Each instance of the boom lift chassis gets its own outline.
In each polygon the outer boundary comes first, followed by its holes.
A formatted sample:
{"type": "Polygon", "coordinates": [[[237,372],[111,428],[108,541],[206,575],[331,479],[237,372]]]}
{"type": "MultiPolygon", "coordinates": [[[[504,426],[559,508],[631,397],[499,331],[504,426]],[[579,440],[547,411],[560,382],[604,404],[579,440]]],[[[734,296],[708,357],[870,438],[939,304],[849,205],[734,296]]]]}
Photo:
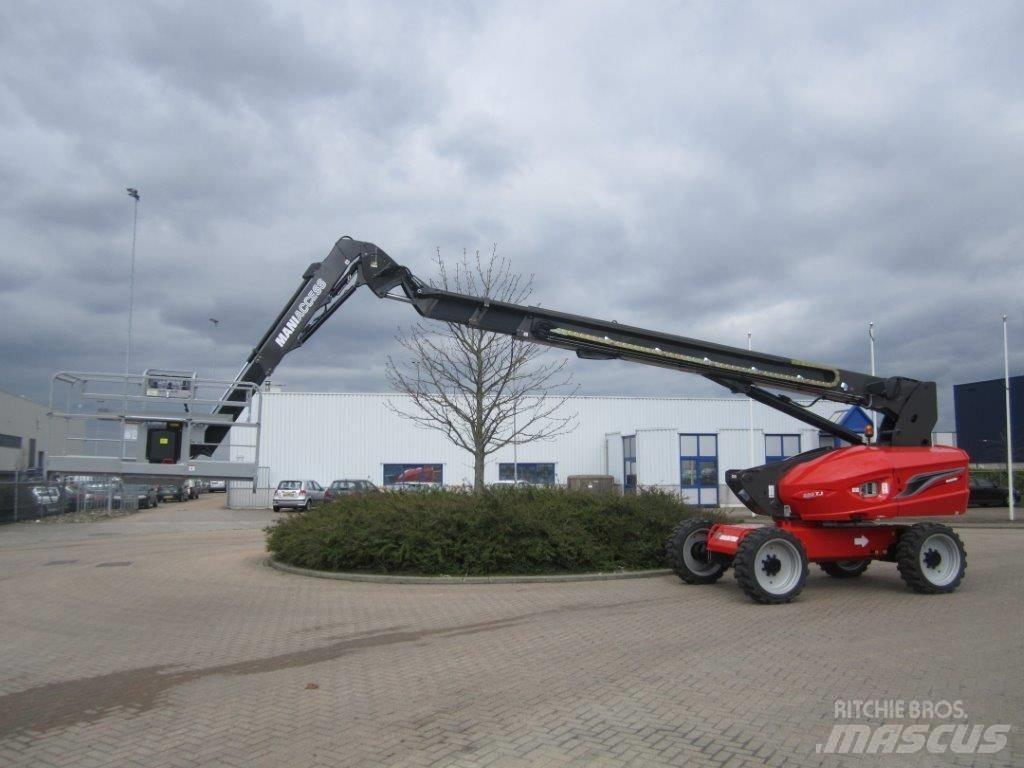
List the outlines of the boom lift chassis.
{"type": "MultiPolygon", "coordinates": [[[[242,416],[247,388],[260,386],[287,353],[303,344],[364,284],[378,297],[409,303],[423,317],[513,336],[521,340],[569,350],[586,359],[618,359],[693,373],[785,413],[846,442],[848,447],[815,449],[781,462],[726,473],[726,484],[753,513],[770,518],[774,525],[725,524],[700,519],[680,524],[666,543],[670,564],[684,582],[700,585],[717,581],[731,565],[742,590],[759,603],[789,603],[803,588],[811,561],[835,578],[859,577],[873,560],[895,562],[904,581],[921,594],[953,592],[963,578],[967,560],[961,541],[951,528],[937,523],[897,524],[879,522],[891,518],[960,515],[968,501],[968,457],[961,449],[930,445],[937,416],[935,383],[900,377],[882,378],[820,364],[766,354],[554,311],[439,290],[421,281],[374,244],[343,237],[323,261],[309,266],[298,289],[256,346],[214,416],[233,420],[242,416]],[[863,407],[883,416],[874,443],[819,415],[777,390],[863,407]]],[[[216,422],[206,428],[205,439],[191,446],[192,458],[211,454],[229,428],[216,422]]]]}

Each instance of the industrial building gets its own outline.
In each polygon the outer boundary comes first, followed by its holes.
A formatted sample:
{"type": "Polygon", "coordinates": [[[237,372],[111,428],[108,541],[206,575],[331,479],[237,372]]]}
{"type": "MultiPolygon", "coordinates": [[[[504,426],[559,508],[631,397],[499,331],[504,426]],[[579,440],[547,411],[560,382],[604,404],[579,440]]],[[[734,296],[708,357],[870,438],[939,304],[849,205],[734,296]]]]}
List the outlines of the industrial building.
{"type": "MultiPolygon", "coordinates": [[[[982,466],[1006,466],[1007,452],[1006,385],[1005,379],[1001,378],[954,385],[954,402],[956,426],[960,447],[967,451],[973,463],[982,466]]],[[[1012,446],[1015,467],[1021,467],[1024,462],[1024,376],[1012,376],[1010,380],[1010,404],[1012,424],[1012,446]]]]}
{"type": "MultiPolygon", "coordinates": [[[[513,479],[517,462],[519,478],[533,483],[564,484],[571,474],[610,474],[621,488],[657,488],[679,493],[691,503],[714,506],[739,504],[724,484],[725,471],[781,459],[834,441],[832,437],[775,410],[738,397],[643,397],[577,396],[564,405],[564,415],[575,414],[576,429],[552,440],[504,448],[487,458],[485,482],[513,479]]],[[[325,485],[335,479],[368,479],[381,486],[411,480],[456,486],[472,484],[472,455],[450,443],[442,433],[420,427],[398,414],[412,407],[406,396],[393,394],[302,393],[271,390],[263,396],[258,458],[261,486],[272,487],[284,479],[311,479],[325,485]]],[[[871,417],[859,408],[841,408],[830,402],[811,406],[814,411],[861,433],[871,417]]],[[[232,443],[233,460],[249,460],[254,447],[232,443]]],[[[954,434],[936,434],[936,442],[953,444],[954,434]]],[[[239,483],[233,503],[247,505],[239,483]]]]}
{"type": "Polygon", "coordinates": [[[49,428],[49,420],[46,407],[26,398],[0,390],[0,473],[7,475],[29,471],[41,471],[46,457],[49,428]]]}

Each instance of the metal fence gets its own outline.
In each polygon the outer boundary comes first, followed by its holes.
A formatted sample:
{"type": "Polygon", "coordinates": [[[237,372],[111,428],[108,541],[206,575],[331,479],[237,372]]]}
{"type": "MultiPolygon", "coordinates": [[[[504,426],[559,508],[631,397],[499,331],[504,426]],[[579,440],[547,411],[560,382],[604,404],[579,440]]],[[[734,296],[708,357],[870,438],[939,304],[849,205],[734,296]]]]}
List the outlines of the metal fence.
{"type": "Polygon", "coordinates": [[[255,488],[253,483],[240,481],[228,481],[227,486],[227,506],[231,509],[241,509],[245,510],[260,509],[269,509],[272,504],[273,489],[269,483],[270,468],[266,466],[258,467],[255,488]]]}
{"type": "Polygon", "coordinates": [[[140,507],[139,495],[132,486],[124,487],[117,483],[108,480],[77,484],[42,479],[38,477],[9,477],[0,479],[0,523],[12,523],[66,514],[112,510],[134,511],[140,507]]]}

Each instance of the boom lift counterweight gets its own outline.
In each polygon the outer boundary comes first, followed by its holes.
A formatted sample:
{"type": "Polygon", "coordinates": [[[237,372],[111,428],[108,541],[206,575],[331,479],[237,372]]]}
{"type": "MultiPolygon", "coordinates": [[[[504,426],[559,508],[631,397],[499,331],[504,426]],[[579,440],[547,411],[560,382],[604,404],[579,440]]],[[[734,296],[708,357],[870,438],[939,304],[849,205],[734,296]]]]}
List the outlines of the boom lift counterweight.
{"type": "MultiPolygon", "coordinates": [[[[788,602],[804,587],[808,561],[818,562],[828,574],[842,578],[860,575],[872,559],[895,561],[905,581],[919,592],[952,592],[962,579],[966,560],[960,538],[946,526],[931,523],[908,526],[876,523],[881,519],[911,516],[962,514],[966,508],[968,493],[967,455],[958,449],[931,445],[931,433],[937,419],[935,383],[900,377],[886,378],[545,309],[507,303],[437,289],[421,281],[374,244],[341,238],[324,260],[309,266],[298,289],[251,353],[237,379],[238,384],[261,385],[286,355],[306,341],[364,284],[377,296],[409,303],[422,317],[473,327],[571,351],[586,359],[618,359],[693,373],[778,410],[851,444],[847,447],[814,449],[782,462],[726,473],[726,484],[752,512],[773,518],[774,526],[730,525],[696,521],[679,526],[667,545],[674,570],[688,583],[715,582],[730,565],[747,594],[764,603],[788,602]],[[883,416],[874,445],[866,445],[861,437],[773,389],[871,409],[883,416]]],[[[191,446],[192,456],[209,455],[227,432],[223,425],[211,425],[202,442],[191,446]]],[[[216,412],[236,420],[243,408],[224,403],[216,412]]],[[[224,399],[230,403],[241,400],[230,390],[224,399]]]]}

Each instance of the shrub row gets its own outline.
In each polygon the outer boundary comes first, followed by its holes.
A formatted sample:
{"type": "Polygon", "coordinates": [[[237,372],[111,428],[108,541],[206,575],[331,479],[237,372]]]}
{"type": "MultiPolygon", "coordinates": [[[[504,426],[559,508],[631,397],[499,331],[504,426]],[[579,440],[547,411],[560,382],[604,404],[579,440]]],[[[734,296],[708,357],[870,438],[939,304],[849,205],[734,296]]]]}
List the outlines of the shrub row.
{"type": "Polygon", "coordinates": [[[267,529],[267,548],[276,559],[296,566],[328,571],[434,575],[542,574],[664,568],[664,542],[679,520],[696,514],[675,496],[660,492],[643,492],[632,495],[600,495],[559,488],[491,489],[480,494],[446,491],[418,493],[378,493],[347,498],[302,514],[290,515],[267,529]]]}

